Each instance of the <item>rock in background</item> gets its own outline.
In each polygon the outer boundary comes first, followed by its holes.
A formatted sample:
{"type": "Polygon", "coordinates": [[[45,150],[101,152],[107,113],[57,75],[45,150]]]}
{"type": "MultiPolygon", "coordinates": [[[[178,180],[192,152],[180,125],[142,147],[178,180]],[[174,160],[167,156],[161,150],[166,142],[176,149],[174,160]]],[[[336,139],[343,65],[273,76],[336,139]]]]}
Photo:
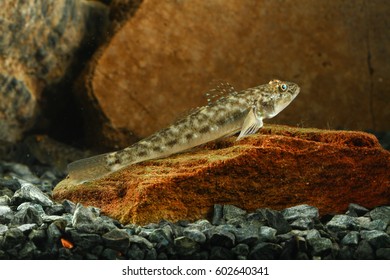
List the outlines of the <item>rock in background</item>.
{"type": "MultiPolygon", "coordinates": [[[[66,76],[69,69],[80,57],[80,52],[82,44],[92,44],[96,41],[96,37],[105,27],[108,15],[108,8],[97,1],[70,0],[48,1],[35,1],[9,0],[1,4],[0,17],[0,133],[0,140],[13,142],[21,139],[26,131],[41,124],[36,123],[41,113],[41,106],[48,97],[42,93],[50,86],[60,81],[66,76]]],[[[54,110],[60,106],[61,101],[57,99],[52,105],[54,110]]],[[[68,86],[72,81],[67,81],[68,86]]],[[[54,89],[51,94],[56,94],[54,89]]],[[[56,100],[56,96],[51,98],[56,100]]]]}
{"type": "Polygon", "coordinates": [[[88,126],[89,144],[110,147],[125,146],[139,138],[143,138],[173,121],[183,112],[204,103],[203,93],[216,85],[216,81],[228,81],[239,90],[265,83],[271,79],[278,78],[297,82],[302,88],[299,98],[276,118],[275,122],[293,125],[355,129],[389,130],[390,107],[389,80],[385,78],[390,69],[390,65],[382,62],[390,59],[389,44],[390,4],[377,0],[331,1],[319,3],[315,1],[266,1],[204,0],[172,1],[144,0],[133,17],[129,17],[108,43],[100,49],[86,72],[79,96],[85,107],[85,122],[88,126]]]}

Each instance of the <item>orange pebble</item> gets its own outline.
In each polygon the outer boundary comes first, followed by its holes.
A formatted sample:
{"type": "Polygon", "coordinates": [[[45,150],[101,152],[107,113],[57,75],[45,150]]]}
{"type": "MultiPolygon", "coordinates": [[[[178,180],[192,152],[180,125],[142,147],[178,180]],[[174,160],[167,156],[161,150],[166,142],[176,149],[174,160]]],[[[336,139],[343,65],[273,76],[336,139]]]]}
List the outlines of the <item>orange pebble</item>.
{"type": "Polygon", "coordinates": [[[61,243],[64,248],[72,249],[74,246],[71,242],[63,238],[59,239],[61,240],[61,243]]]}

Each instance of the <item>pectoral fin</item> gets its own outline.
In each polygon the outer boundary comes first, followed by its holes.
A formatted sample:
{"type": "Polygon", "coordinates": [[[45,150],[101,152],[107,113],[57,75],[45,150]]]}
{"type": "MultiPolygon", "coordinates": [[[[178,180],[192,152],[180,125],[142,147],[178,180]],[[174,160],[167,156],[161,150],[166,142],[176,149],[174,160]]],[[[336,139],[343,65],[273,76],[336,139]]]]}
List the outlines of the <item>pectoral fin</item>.
{"type": "Polygon", "coordinates": [[[248,135],[256,133],[263,125],[262,118],[257,116],[256,112],[256,108],[254,105],[249,111],[243,123],[240,134],[236,140],[237,141],[247,136],[248,135]]]}

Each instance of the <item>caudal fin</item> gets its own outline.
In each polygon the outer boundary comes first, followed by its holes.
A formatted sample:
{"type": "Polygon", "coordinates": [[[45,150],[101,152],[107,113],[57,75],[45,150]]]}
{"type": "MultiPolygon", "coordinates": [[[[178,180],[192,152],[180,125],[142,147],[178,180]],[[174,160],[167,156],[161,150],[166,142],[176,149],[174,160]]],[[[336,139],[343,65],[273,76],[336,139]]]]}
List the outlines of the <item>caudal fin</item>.
{"type": "Polygon", "coordinates": [[[112,172],[107,165],[106,158],[106,154],[103,154],[95,156],[78,160],[71,163],[67,166],[69,179],[78,183],[94,180],[104,176],[112,172]]]}

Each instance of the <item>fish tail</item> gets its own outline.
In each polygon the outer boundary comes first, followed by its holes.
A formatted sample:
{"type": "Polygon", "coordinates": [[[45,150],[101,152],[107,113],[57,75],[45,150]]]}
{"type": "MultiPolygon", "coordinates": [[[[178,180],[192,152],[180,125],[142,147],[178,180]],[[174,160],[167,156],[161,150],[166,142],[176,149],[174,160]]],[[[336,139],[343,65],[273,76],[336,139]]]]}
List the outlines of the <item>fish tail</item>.
{"type": "Polygon", "coordinates": [[[81,159],[68,164],[67,168],[68,170],[68,178],[75,182],[80,183],[100,178],[112,172],[112,171],[107,164],[106,155],[108,154],[103,154],[81,159]]]}

